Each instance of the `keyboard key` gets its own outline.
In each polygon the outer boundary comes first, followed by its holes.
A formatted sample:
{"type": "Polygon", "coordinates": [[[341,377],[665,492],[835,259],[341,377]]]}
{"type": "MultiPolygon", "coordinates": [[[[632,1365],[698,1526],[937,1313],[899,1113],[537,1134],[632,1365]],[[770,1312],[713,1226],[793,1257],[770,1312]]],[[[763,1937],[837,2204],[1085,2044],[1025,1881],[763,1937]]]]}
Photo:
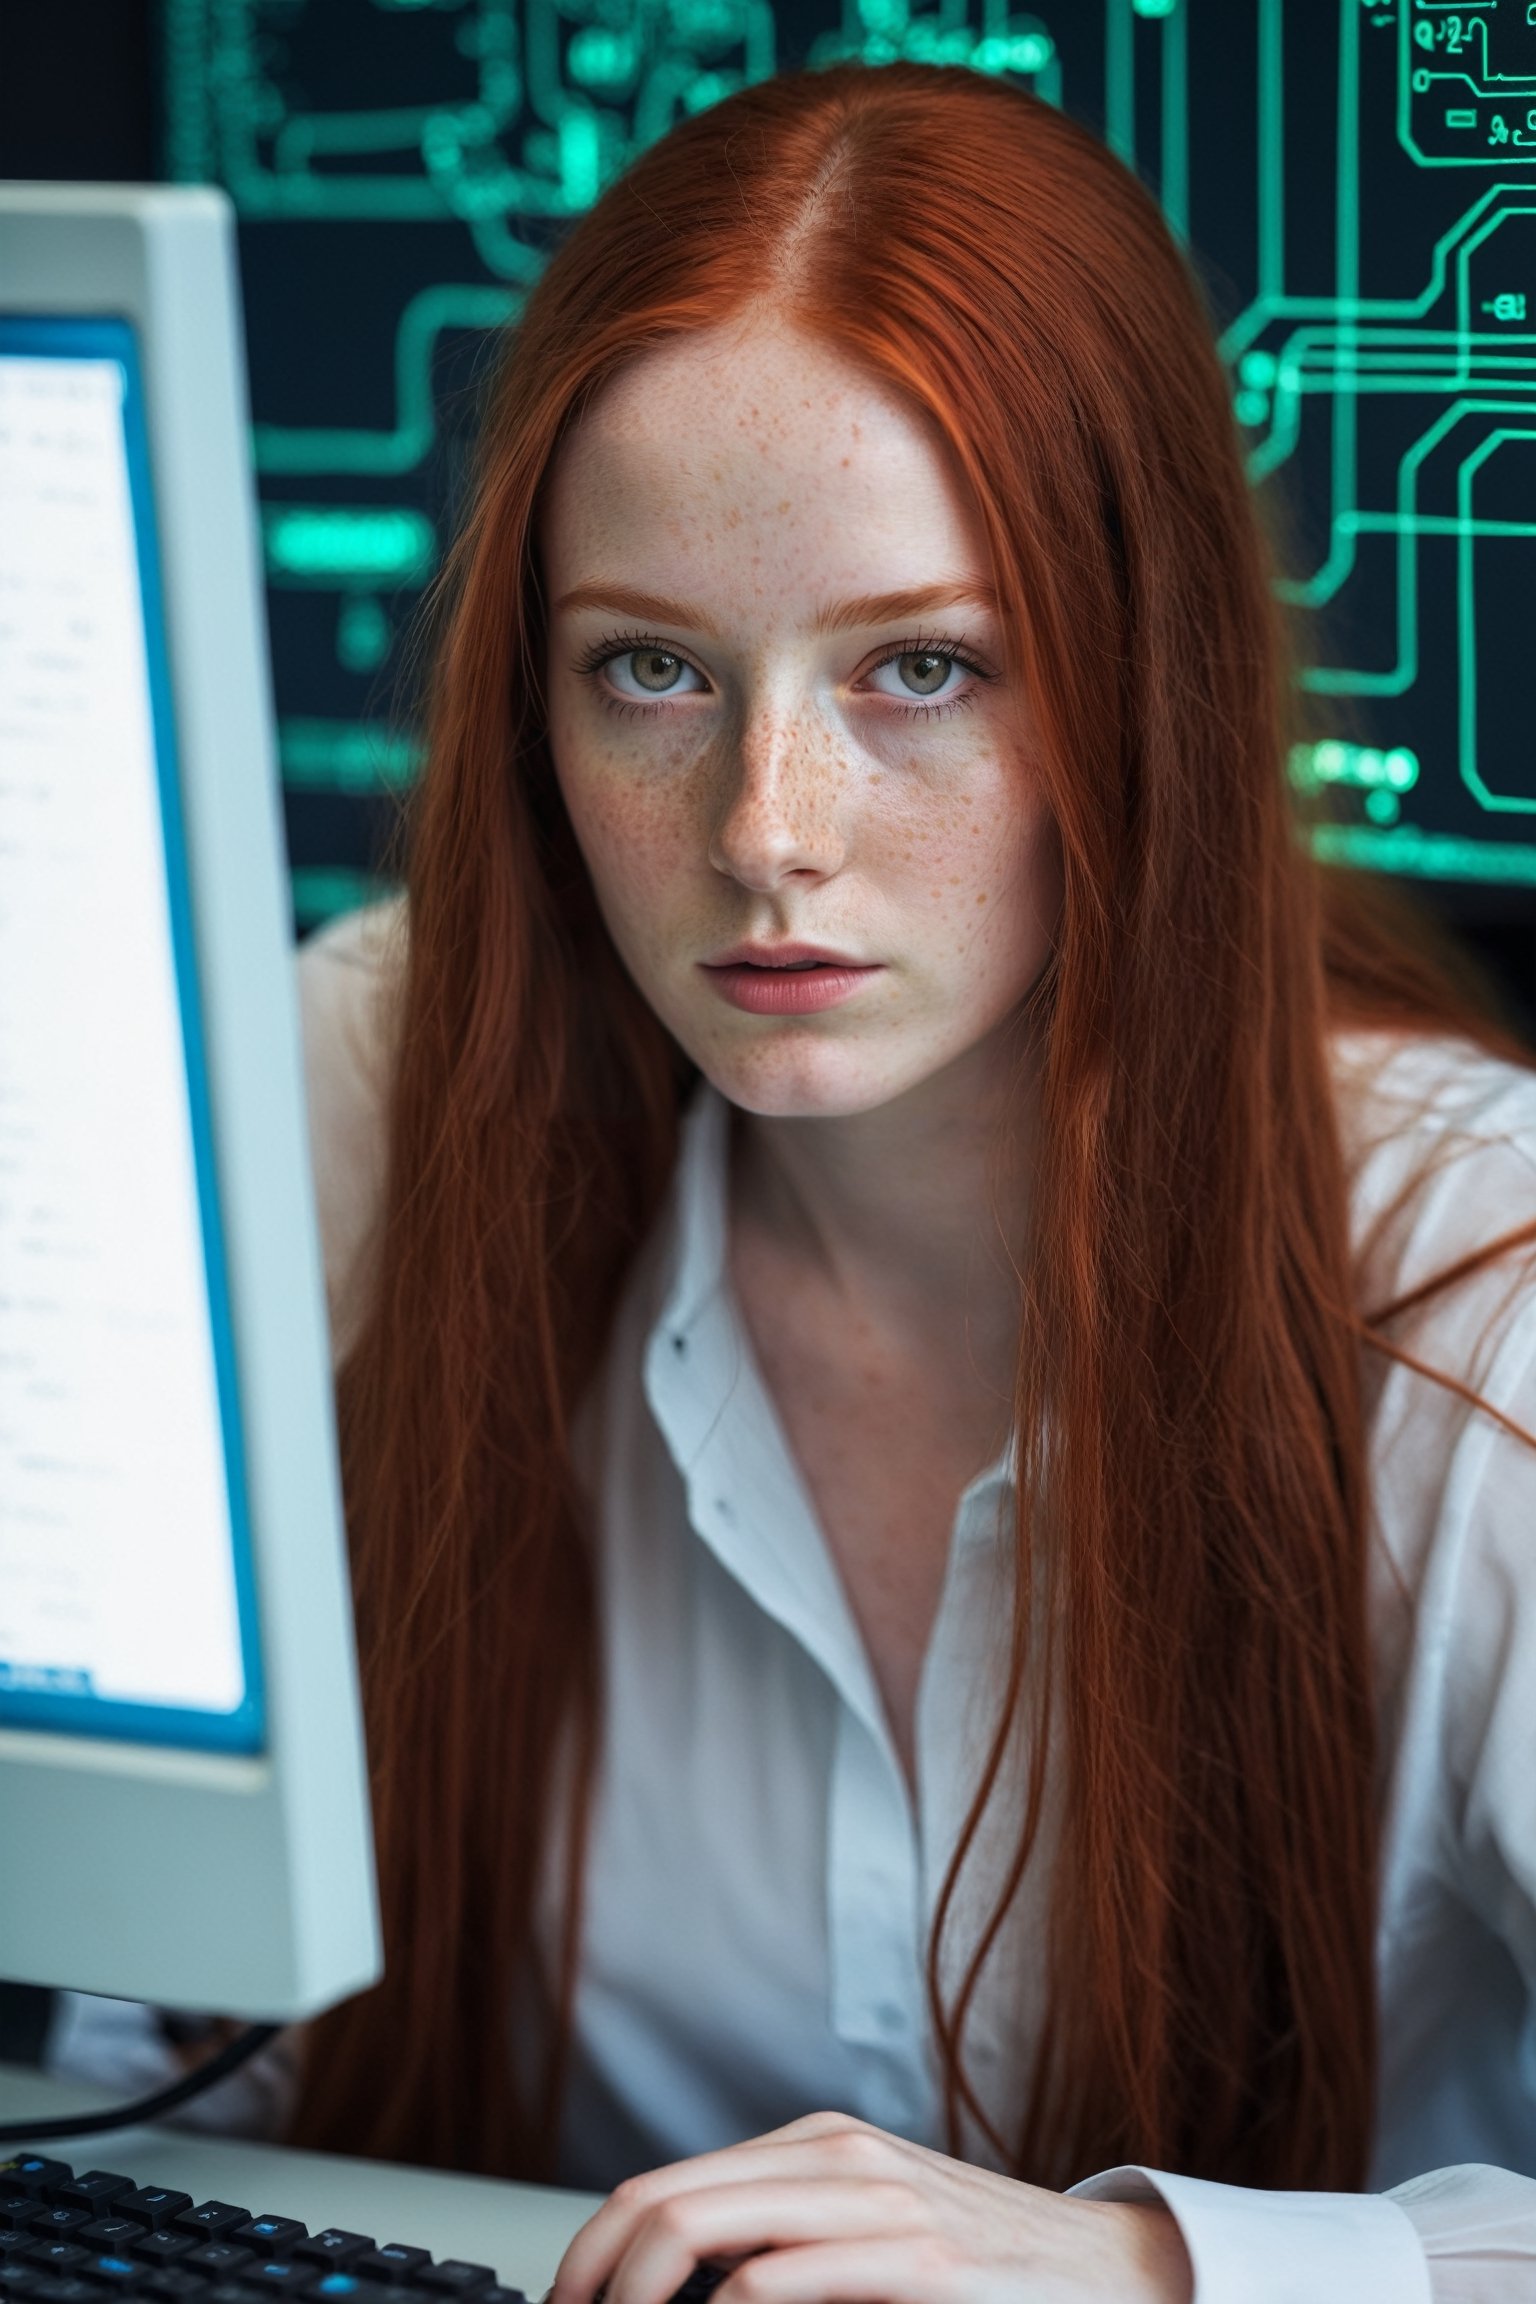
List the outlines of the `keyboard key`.
{"type": "Polygon", "coordinates": [[[477,2293],[476,2304],[529,2304],[525,2292],[498,2284],[477,2293]]]}
{"type": "Polygon", "coordinates": [[[17,2192],[0,2193],[0,2229],[29,2229],[40,2205],[39,2197],[35,2192],[17,2192]]]}
{"type": "Polygon", "coordinates": [[[415,2286],[449,2295],[466,2296],[496,2284],[495,2272],[491,2267],[451,2259],[420,2267],[415,2276],[415,2286]]]}
{"type": "Polygon", "coordinates": [[[36,2245],[36,2236],[24,2227],[0,2226],[0,2260],[10,2253],[18,2252],[36,2245]]]}
{"type": "Polygon", "coordinates": [[[121,2288],[137,2284],[141,2268],[128,2257],[114,2252],[104,2252],[91,2256],[80,2268],[80,2276],[107,2288],[121,2288]]]}
{"type": "Polygon", "coordinates": [[[61,2274],[75,2271],[93,2251],[68,2240],[41,2240],[29,2235],[30,2244],[26,2259],[28,2263],[46,2267],[61,2274]]]}
{"type": "Polygon", "coordinates": [[[233,2280],[225,2280],[204,2288],[202,2294],[205,2304],[253,2304],[253,2289],[233,2280]]]}
{"type": "Polygon", "coordinates": [[[280,2289],[307,2289],[314,2277],[313,2268],[301,2260],[256,2258],[248,2257],[245,2269],[237,2277],[253,2288],[280,2289]]]}
{"type": "Polygon", "coordinates": [[[432,2263],[430,2252],[424,2249],[391,2243],[356,2258],[347,2268],[359,2276],[384,2284],[410,2283],[421,2267],[432,2263]]]}
{"type": "Polygon", "coordinates": [[[211,2200],[180,2214],[173,2219],[176,2227],[209,2240],[222,2239],[232,2230],[250,2221],[249,2210],[216,2200],[211,2200]]]}
{"type": "Polygon", "coordinates": [[[100,2170],[92,2170],[79,2177],[60,2182],[53,2190],[52,2196],[63,2203],[84,2205],[100,2213],[119,2196],[135,2189],[131,2178],[100,2170]]]}
{"type": "Polygon", "coordinates": [[[112,2215],[96,2217],[81,2227],[78,2236],[81,2242],[108,2253],[124,2251],[143,2237],[143,2228],[132,2220],[112,2215]]]}
{"type": "Polygon", "coordinates": [[[31,2155],[16,2155],[0,2163],[0,2189],[15,2188],[38,2194],[45,2192],[54,2184],[70,2181],[73,2171],[67,2164],[31,2155]]]}
{"type": "Polygon", "coordinates": [[[102,2304],[102,2291],[83,2279],[72,2275],[47,2278],[36,2292],[30,2304],[102,2304]]]}
{"type": "Polygon", "coordinates": [[[0,2298],[25,2297],[32,2295],[48,2277],[41,2268],[14,2257],[0,2258],[0,2298]]]}
{"type": "Polygon", "coordinates": [[[296,2246],[293,2253],[298,2257],[333,2270],[348,2268],[358,2257],[375,2249],[373,2238],[332,2227],[321,2231],[296,2246]]]}
{"type": "Polygon", "coordinates": [[[170,2231],[148,2232],[138,2227],[137,2235],[128,2249],[140,2263],[166,2266],[198,2253],[198,2245],[190,2235],[170,2231]]]}
{"type": "Polygon", "coordinates": [[[182,2265],[175,2266],[152,2263],[145,2265],[139,2288],[140,2293],[161,2300],[161,2304],[186,2304],[187,2299],[202,2299],[208,2295],[208,2283],[182,2265]]]}
{"type": "Polygon", "coordinates": [[[34,2206],[29,2221],[29,2228],[39,2236],[54,2237],[77,2231],[93,2220],[91,2211],[84,2207],[59,2204],[51,2206],[34,2206]]]}
{"type": "Polygon", "coordinates": [[[237,2226],[225,2236],[267,2256],[285,2256],[298,2242],[308,2238],[307,2228],[299,2221],[264,2213],[237,2226]]]}
{"type": "Polygon", "coordinates": [[[231,2279],[251,2261],[249,2251],[228,2241],[214,2241],[195,2246],[184,2261],[185,2267],[206,2277],[231,2279]]]}
{"type": "Polygon", "coordinates": [[[114,2215],[130,2217],[144,2225],[158,2230],[193,2207],[191,2195],[158,2187],[148,2186],[131,2189],[114,2200],[111,2211],[114,2215]]]}

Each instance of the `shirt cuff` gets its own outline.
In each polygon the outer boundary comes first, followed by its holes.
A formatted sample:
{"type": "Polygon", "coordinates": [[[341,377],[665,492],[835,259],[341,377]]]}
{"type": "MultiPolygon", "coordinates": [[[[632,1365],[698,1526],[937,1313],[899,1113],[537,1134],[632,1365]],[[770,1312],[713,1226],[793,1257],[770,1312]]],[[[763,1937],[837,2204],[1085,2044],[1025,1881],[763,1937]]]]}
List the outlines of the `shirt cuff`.
{"type": "Polygon", "coordinates": [[[1255,2190],[1133,2166],[1123,2166],[1095,2175],[1070,2188],[1069,2197],[1164,2204],[1178,2223],[1194,2269],[1194,2304],[1433,2304],[1428,2263],[1413,2222],[1394,2201],[1376,2194],[1255,2190]]]}

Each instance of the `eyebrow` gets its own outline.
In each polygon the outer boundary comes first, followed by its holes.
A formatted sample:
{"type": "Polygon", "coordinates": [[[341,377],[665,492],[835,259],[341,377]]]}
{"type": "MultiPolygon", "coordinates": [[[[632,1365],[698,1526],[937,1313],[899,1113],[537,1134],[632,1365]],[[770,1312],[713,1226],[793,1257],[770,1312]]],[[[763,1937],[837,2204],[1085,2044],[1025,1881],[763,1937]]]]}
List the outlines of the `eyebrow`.
{"type": "MultiPolygon", "coordinates": [[[[818,612],[812,629],[815,636],[904,620],[942,609],[968,605],[994,612],[999,604],[994,587],[971,579],[952,583],[857,596],[825,606],[818,612]]],[[[703,609],[623,586],[595,583],[574,587],[553,604],[556,614],[594,610],[627,615],[719,637],[718,629],[703,609]]]]}

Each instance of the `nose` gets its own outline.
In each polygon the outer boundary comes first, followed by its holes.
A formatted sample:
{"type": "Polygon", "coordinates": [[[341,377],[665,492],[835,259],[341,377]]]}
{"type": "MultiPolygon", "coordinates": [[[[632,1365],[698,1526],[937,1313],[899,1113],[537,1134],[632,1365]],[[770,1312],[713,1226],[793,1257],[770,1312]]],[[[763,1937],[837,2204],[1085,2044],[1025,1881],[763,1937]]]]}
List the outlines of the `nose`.
{"type": "Polygon", "coordinates": [[[840,765],[834,733],[808,708],[796,710],[768,700],[748,711],[732,754],[723,766],[721,792],[709,847],[711,865],[749,887],[767,889],[796,871],[827,874],[838,867],[846,844],[839,820],[840,765]]]}

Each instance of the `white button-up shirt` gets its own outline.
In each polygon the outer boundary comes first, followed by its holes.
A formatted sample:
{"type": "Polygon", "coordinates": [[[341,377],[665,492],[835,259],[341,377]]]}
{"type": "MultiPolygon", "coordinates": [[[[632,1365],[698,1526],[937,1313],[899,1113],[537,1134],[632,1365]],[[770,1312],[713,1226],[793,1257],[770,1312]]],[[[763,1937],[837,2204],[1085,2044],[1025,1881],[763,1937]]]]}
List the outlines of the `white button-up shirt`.
{"type": "MultiPolygon", "coordinates": [[[[628,2172],[728,2144],[815,2109],[837,2108],[942,2149],[941,2095],[923,1978],[934,1909],[990,1729],[1008,1601],[1013,1443],[961,1495],[917,1704],[915,1797],[908,1791],[846,1595],[731,1292],[726,1251],[729,1105],[705,1080],[686,1113],[673,1190],[627,1281],[606,1360],[574,1426],[599,1549],[605,1725],[560,2172],[567,2183],[604,2189],[628,2172]]],[[[1077,2189],[1103,2197],[1161,2197],[1180,2221],[1197,2273],[1197,2304],[1508,2304],[1536,2297],[1536,1452],[1437,1385],[1389,1365],[1371,1403],[1372,1614],[1381,1737],[1382,1892],[1376,1957],[1383,2060],[1370,2194],[1265,2193],[1147,2170],[1107,2171],[1077,2189]]],[[[1371,1295],[1380,1302],[1536,1211],[1536,1077],[1445,1043],[1355,1036],[1334,1042],[1342,1118],[1355,1155],[1354,1232],[1367,1239],[1405,1176],[1427,1161],[1437,1172],[1410,1212],[1376,1242],[1371,1295]]],[[[336,1347],[349,1341],[367,1283],[357,1255],[379,1190],[397,918],[383,909],[333,925],[300,958],[317,1189],[336,1347]]],[[[1443,1297],[1405,1342],[1536,1431],[1536,1297],[1525,1260],[1509,1259],[1443,1297]]],[[[967,2063],[982,2099],[1006,2117],[1040,2012],[1039,1933],[1049,1831],[967,2030],[967,2063]]],[[[77,1999],[54,2047],[55,2068],[103,2072],[110,2026],[136,2044],[117,2068],[124,2081],[148,2078],[152,2056],[130,2013],[77,1999]]],[[[955,1919],[984,1911],[1009,1820],[995,1812],[955,1919]]],[[[272,2121],[284,2093],[270,2074],[226,2095],[230,2119],[272,2121]]]]}

